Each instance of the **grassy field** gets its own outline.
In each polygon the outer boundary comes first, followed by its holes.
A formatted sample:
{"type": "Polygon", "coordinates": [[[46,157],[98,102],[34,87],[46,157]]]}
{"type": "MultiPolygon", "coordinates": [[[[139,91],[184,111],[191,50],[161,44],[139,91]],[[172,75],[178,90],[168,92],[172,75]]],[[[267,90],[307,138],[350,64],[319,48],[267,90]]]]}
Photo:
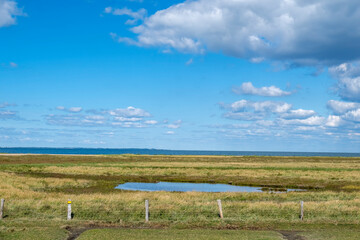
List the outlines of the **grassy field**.
{"type": "Polygon", "coordinates": [[[224,239],[228,240],[243,239],[262,240],[266,239],[271,240],[281,240],[283,236],[279,233],[268,231],[251,231],[215,230],[160,230],[138,229],[125,229],[120,230],[116,229],[98,229],[96,230],[90,230],[81,235],[78,239],[81,240],[95,240],[103,238],[106,239],[129,239],[133,240],[142,239],[145,237],[150,240],[156,240],[164,238],[165,235],[167,240],[168,239],[178,240],[183,239],[212,240],[224,239]]]}
{"type": "Polygon", "coordinates": [[[318,157],[192,156],[157,156],[135,155],[80,156],[58,155],[10,155],[0,154],[0,198],[6,198],[5,218],[0,221],[0,239],[36,239],[65,239],[72,234],[89,229],[80,235],[80,239],[98,239],[101,234],[107,238],[126,235],[130,239],[159,239],[160,235],[177,239],[195,238],[200,239],[204,236],[208,239],[222,233],[223,239],[280,239],[284,236],[288,239],[355,239],[359,236],[360,210],[360,158],[318,157]],[[164,192],[133,192],[113,189],[117,185],[129,181],[155,182],[162,181],[225,183],[237,185],[261,186],[265,188],[301,188],[309,191],[276,194],[268,192],[260,193],[206,193],[190,192],[186,193],[164,192]],[[150,223],[144,223],[144,199],[150,200],[150,223]],[[66,222],[67,199],[72,199],[74,219],[66,222]],[[224,219],[219,219],[216,199],[222,199],[224,219]],[[304,221],[299,220],[300,200],[304,201],[305,215],[304,221]]]}

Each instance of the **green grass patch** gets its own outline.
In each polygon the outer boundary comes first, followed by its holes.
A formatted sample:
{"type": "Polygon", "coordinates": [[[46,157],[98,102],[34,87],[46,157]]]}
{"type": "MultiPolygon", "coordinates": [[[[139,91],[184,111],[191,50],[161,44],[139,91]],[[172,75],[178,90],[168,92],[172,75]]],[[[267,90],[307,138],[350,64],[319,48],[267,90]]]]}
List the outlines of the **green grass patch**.
{"type": "Polygon", "coordinates": [[[123,239],[132,240],[145,239],[149,240],[168,239],[175,240],[186,239],[209,240],[216,240],[220,239],[229,240],[237,239],[250,240],[279,240],[283,239],[279,233],[270,231],[256,231],[234,230],[209,230],[205,229],[197,230],[190,230],[158,229],[96,229],[92,230],[88,230],[79,236],[78,240],[89,240],[106,239],[110,240],[114,239],[123,239]]]}
{"type": "Polygon", "coordinates": [[[68,234],[68,232],[64,229],[62,229],[58,227],[35,227],[29,228],[23,227],[25,228],[10,228],[6,230],[1,231],[0,234],[0,239],[5,240],[20,240],[18,239],[25,240],[63,240],[67,238],[68,234]]]}
{"type": "Polygon", "coordinates": [[[338,229],[334,230],[330,229],[322,230],[307,232],[302,232],[297,235],[303,236],[307,239],[316,240],[356,240],[360,239],[360,229],[338,229]]]}

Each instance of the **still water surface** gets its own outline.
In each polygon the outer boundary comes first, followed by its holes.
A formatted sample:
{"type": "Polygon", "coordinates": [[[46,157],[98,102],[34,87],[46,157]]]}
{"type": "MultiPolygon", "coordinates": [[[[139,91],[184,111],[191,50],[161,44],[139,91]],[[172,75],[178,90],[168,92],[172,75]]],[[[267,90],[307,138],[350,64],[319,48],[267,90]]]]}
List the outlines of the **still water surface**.
{"type": "MultiPolygon", "coordinates": [[[[191,191],[202,192],[262,192],[269,191],[268,189],[266,190],[260,187],[242,186],[237,186],[225,184],[220,184],[198,183],[190,183],[168,182],[148,183],[134,182],[126,182],[128,183],[121,184],[116,187],[116,189],[137,191],[158,191],[181,192],[187,192],[191,191]]],[[[284,192],[295,191],[304,191],[301,189],[284,189],[283,193],[284,192]]],[[[271,190],[274,192],[278,192],[277,190],[271,190]]]]}

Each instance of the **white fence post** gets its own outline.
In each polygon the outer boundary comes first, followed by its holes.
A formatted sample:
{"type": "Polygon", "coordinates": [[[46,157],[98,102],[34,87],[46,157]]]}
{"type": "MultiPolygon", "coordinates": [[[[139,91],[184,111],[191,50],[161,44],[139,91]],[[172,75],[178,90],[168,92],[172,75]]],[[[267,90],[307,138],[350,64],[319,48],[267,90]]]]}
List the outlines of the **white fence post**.
{"type": "Polygon", "coordinates": [[[301,208],[300,219],[303,220],[304,218],[304,214],[303,201],[300,201],[301,208]]]}
{"type": "Polygon", "coordinates": [[[71,220],[72,218],[71,214],[72,215],[71,203],[71,199],[68,199],[68,203],[67,216],[67,220],[71,220]]]}
{"type": "Polygon", "coordinates": [[[0,219],[3,219],[4,215],[4,209],[5,199],[1,199],[0,214],[0,219]]]}
{"type": "Polygon", "coordinates": [[[219,209],[219,212],[220,218],[223,218],[223,214],[221,201],[219,198],[217,201],[219,209]]]}
{"type": "Polygon", "coordinates": [[[145,200],[145,221],[148,222],[149,220],[149,200],[145,200]]]}

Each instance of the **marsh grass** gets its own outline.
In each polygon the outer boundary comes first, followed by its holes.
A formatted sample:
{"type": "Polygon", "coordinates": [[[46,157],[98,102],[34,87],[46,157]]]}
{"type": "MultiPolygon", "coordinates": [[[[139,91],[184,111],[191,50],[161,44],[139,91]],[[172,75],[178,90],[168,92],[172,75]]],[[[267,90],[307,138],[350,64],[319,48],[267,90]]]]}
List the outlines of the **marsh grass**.
{"type": "Polygon", "coordinates": [[[0,198],[6,198],[5,219],[0,224],[1,232],[8,232],[13,228],[19,232],[22,226],[29,224],[48,226],[54,224],[58,227],[65,224],[85,224],[92,223],[131,227],[213,228],[242,228],[271,229],[296,227],[305,229],[320,225],[331,226],[342,224],[353,226],[360,224],[360,158],[242,157],[220,156],[137,156],[133,155],[99,156],[60,156],[40,155],[8,156],[0,154],[0,198]],[[115,186],[126,181],[141,181],[145,182],[166,181],[224,183],[270,187],[297,187],[310,189],[306,192],[272,193],[210,193],[188,192],[184,193],[170,192],[135,192],[114,189],[115,186]],[[150,200],[150,224],[144,224],[144,199],[150,200]],[[68,198],[72,200],[74,220],[65,223],[68,198]],[[222,199],[224,216],[223,221],[218,217],[217,199],[222,199]],[[299,220],[300,208],[300,200],[304,201],[305,213],[304,221],[299,220]]]}
{"type": "Polygon", "coordinates": [[[35,175],[43,177],[58,176],[59,178],[88,179],[123,182],[130,181],[142,181],[146,182],[163,181],[228,183],[239,185],[252,185],[268,187],[279,187],[359,191],[360,179],[360,158],[318,157],[264,157],[246,156],[242,157],[226,156],[160,156],[118,155],[94,156],[37,155],[5,156],[0,154],[0,171],[35,175]]]}

